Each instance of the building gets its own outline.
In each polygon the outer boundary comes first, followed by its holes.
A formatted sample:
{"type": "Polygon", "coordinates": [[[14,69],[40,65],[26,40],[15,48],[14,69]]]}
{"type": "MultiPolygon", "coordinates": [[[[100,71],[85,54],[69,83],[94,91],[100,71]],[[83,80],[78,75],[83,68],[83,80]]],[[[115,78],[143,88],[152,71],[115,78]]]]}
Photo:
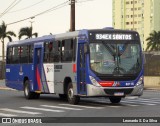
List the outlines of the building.
{"type": "Polygon", "coordinates": [[[160,0],[112,0],[113,12],[112,10],[113,16],[113,24],[112,24],[114,28],[131,30],[135,30],[135,31],[139,32],[141,40],[143,50],[145,50],[147,45],[147,43],[146,39],[153,30],[160,31],[160,0]]]}

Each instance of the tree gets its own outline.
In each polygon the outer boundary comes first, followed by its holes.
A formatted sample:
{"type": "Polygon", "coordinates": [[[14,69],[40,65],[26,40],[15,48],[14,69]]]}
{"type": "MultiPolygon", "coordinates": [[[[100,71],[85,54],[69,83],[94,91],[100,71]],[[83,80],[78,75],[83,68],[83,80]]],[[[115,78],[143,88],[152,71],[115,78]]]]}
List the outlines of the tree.
{"type": "Polygon", "coordinates": [[[36,33],[32,33],[33,31],[32,25],[31,27],[25,27],[20,29],[19,34],[19,38],[20,40],[22,36],[27,36],[26,40],[27,39],[32,38],[32,36],[33,36],[37,37],[38,35],[37,31],[36,33]]]}
{"type": "Polygon", "coordinates": [[[17,37],[16,36],[16,34],[12,31],[7,31],[7,26],[3,20],[2,25],[0,25],[0,39],[2,43],[2,60],[4,63],[4,39],[7,38],[8,38],[8,39],[11,43],[12,39],[11,36],[17,37]]]}
{"type": "Polygon", "coordinates": [[[156,32],[157,31],[152,31],[154,32],[150,33],[149,37],[145,40],[148,41],[146,51],[160,51],[160,31],[156,32]]]}

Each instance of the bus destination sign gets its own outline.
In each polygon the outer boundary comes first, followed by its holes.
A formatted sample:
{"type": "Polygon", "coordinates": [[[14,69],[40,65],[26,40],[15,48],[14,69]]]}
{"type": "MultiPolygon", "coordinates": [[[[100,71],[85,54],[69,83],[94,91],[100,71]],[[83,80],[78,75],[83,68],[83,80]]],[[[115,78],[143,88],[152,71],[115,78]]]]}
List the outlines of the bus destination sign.
{"type": "Polygon", "coordinates": [[[121,34],[115,33],[111,34],[107,33],[98,33],[96,34],[95,35],[95,39],[98,40],[133,40],[133,38],[132,34],[121,34]]]}

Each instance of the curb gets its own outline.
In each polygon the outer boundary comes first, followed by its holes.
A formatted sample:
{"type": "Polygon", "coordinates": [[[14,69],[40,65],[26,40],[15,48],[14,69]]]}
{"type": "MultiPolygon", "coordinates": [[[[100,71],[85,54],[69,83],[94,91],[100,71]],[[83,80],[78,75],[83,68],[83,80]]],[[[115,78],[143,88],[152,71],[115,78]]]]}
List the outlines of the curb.
{"type": "Polygon", "coordinates": [[[145,87],[144,90],[151,90],[160,91],[160,90],[159,86],[158,88],[154,88],[150,87],[149,89],[149,87],[145,87]]]}
{"type": "Polygon", "coordinates": [[[16,90],[11,88],[5,87],[0,87],[0,90],[16,90]]]}

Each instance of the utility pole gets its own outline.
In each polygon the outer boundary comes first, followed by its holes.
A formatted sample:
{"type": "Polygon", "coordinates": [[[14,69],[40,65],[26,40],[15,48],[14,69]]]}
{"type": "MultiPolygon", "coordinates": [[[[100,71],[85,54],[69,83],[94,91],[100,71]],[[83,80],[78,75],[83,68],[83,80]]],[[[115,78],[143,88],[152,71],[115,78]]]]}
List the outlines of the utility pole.
{"type": "Polygon", "coordinates": [[[70,31],[75,31],[75,0],[68,0],[70,1],[71,9],[70,23],[70,31]]]}

